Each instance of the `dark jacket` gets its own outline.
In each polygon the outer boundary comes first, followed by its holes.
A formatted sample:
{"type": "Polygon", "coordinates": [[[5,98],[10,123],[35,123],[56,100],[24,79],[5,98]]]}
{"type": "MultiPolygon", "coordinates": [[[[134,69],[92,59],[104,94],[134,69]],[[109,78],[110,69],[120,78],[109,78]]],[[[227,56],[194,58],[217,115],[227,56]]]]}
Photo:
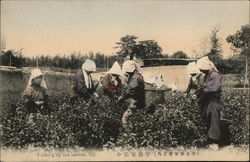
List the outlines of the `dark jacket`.
{"type": "Polygon", "coordinates": [[[75,75],[73,82],[73,86],[72,90],[74,90],[78,95],[78,96],[82,97],[89,98],[91,94],[94,90],[93,80],[92,79],[91,74],[90,77],[92,81],[92,87],[93,88],[89,89],[86,87],[84,78],[82,70],[78,70],[75,75]]]}
{"type": "Polygon", "coordinates": [[[136,105],[139,108],[143,108],[145,105],[145,97],[144,84],[144,80],[142,76],[139,72],[135,71],[128,79],[128,88],[126,94],[125,93],[124,99],[127,99],[131,98],[133,99],[137,102],[136,105]]]}

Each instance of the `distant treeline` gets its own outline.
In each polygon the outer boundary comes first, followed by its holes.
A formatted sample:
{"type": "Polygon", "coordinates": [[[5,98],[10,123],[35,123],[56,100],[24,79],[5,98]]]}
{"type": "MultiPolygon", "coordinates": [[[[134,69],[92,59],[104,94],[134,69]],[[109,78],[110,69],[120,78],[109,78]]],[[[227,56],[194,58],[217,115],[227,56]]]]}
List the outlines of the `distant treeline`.
{"type": "Polygon", "coordinates": [[[83,54],[74,52],[69,55],[57,55],[53,56],[47,55],[42,55],[34,57],[24,57],[20,52],[16,52],[12,50],[11,50],[4,52],[3,50],[0,57],[1,63],[1,65],[9,66],[22,67],[37,67],[35,66],[42,67],[55,67],[67,69],[75,69],[80,68],[86,59],[89,58],[95,61],[98,68],[110,68],[116,60],[117,61],[122,62],[123,58],[114,55],[108,56],[104,54],[100,53],[95,53],[91,52],[88,54],[83,54]]]}
{"type": "MultiPolygon", "coordinates": [[[[95,61],[98,68],[110,68],[116,60],[120,63],[124,62],[124,57],[122,57],[118,55],[110,55],[108,56],[102,53],[95,53],[91,52],[88,54],[83,54],[74,52],[69,55],[59,55],[53,56],[45,55],[41,55],[37,57],[23,57],[22,52],[18,51],[9,50],[5,52],[3,51],[2,50],[0,57],[1,65],[9,66],[22,67],[36,67],[38,64],[38,67],[54,67],[68,69],[77,69],[81,67],[84,61],[88,58],[89,58],[95,61]]],[[[224,74],[243,74],[241,73],[245,71],[245,65],[244,59],[240,58],[243,56],[236,56],[231,58],[225,59],[219,59],[217,63],[216,61],[215,63],[220,72],[224,74]]]]}

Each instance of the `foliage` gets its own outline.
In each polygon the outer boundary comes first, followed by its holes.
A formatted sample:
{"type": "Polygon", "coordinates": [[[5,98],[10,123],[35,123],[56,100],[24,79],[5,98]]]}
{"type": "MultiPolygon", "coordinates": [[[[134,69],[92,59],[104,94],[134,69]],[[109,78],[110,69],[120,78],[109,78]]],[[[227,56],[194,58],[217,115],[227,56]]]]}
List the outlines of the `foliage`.
{"type": "Polygon", "coordinates": [[[25,62],[25,58],[23,57],[21,49],[20,51],[9,50],[5,52],[3,51],[1,51],[0,59],[1,63],[1,65],[10,66],[21,67],[23,66],[25,62]]]}
{"type": "Polygon", "coordinates": [[[249,73],[248,63],[250,59],[249,57],[250,53],[250,25],[248,24],[241,27],[241,30],[237,31],[234,35],[230,35],[226,38],[227,42],[232,44],[233,48],[235,53],[239,53],[243,61],[244,59],[245,61],[245,69],[241,71],[243,72],[241,73],[245,73],[245,78],[244,87],[248,84],[249,86],[249,82],[248,78],[250,71],[249,73]]]}
{"type": "Polygon", "coordinates": [[[146,58],[154,58],[163,57],[162,53],[162,49],[155,40],[145,40],[137,42],[136,41],[137,37],[133,35],[126,35],[120,39],[120,42],[115,43],[120,46],[114,47],[116,48],[120,48],[120,49],[117,53],[118,56],[125,57],[129,56],[131,61],[134,57],[145,59],[146,58]]]}
{"type": "Polygon", "coordinates": [[[150,58],[154,58],[163,57],[162,53],[162,49],[155,40],[147,40],[143,41],[139,41],[137,47],[137,51],[136,56],[143,59],[150,58]]]}
{"type": "MultiPolygon", "coordinates": [[[[136,147],[159,148],[165,148],[183,146],[185,147],[202,146],[206,144],[205,126],[200,115],[200,110],[189,97],[186,98],[183,93],[178,92],[167,96],[165,104],[158,104],[143,110],[137,110],[129,120],[127,127],[121,126],[121,117],[126,107],[124,103],[117,103],[105,98],[96,99],[92,98],[87,101],[80,99],[73,102],[69,101],[65,94],[54,96],[50,98],[50,107],[53,112],[44,115],[40,114],[35,125],[28,125],[25,121],[25,109],[24,105],[16,104],[12,101],[4,105],[4,114],[1,121],[2,125],[2,143],[4,147],[26,148],[31,145],[38,147],[46,147],[65,148],[72,147],[99,148],[108,147],[106,148],[121,147],[132,148],[136,147]],[[19,107],[19,111],[15,110],[19,107]]],[[[236,90],[231,91],[225,90],[223,96],[224,104],[223,112],[227,119],[231,120],[230,129],[232,133],[232,143],[236,145],[249,144],[249,130],[248,126],[249,118],[247,111],[249,94],[248,91],[236,90]]]]}
{"type": "Polygon", "coordinates": [[[184,97],[184,93],[176,93],[178,94],[171,95],[166,99],[166,103],[161,105],[156,105],[154,113],[148,113],[143,110],[138,110],[131,118],[128,125],[117,141],[117,145],[123,147],[146,147],[162,149],[172,147],[182,146],[187,147],[196,146],[200,146],[206,142],[205,129],[204,122],[201,121],[200,111],[198,107],[188,98],[184,97]]]}
{"type": "Polygon", "coordinates": [[[230,128],[232,136],[232,143],[236,145],[249,144],[249,94],[249,89],[242,89],[240,90],[227,90],[227,92],[223,92],[226,94],[223,101],[224,104],[222,112],[226,113],[225,114],[225,118],[230,120],[230,128]]]}
{"type": "Polygon", "coordinates": [[[50,107],[53,111],[49,114],[39,114],[39,115],[34,125],[27,124],[26,120],[25,106],[19,104],[15,105],[16,107],[5,111],[4,118],[2,121],[3,129],[2,141],[4,146],[17,148],[20,147],[28,147],[30,144],[36,147],[49,147],[64,148],[78,146],[88,148],[88,147],[95,148],[99,148],[110,140],[115,138],[119,134],[120,122],[119,120],[123,111],[119,110],[122,106],[112,104],[106,97],[97,102],[94,98],[87,101],[81,99],[71,102],[66,98],[60,98],[63,96],[57,96],[55,99],[50,101],[50,107]]]}
{"type": "Polygon", "coordinates": [[[51,56],[47,55],[46,56],[42,55],[38,57],[31,57],[33,58],[26,57],[25,60],[26,60],[24,66],[37,66],[37,62],[39,67],[55,67],[69,69],[76,69],[81,67],[84,62],[87,58],[93,59],[96,63],[96,66],[99,68],[110,68],[117,59],[117,57],[113,55],[108,56],[99,52],[97,53],[89,52],[91,53],[87,54],[84,55],[79,52],[79,53],[74,52],[69,55],[65,56],[67,55],[60,56],[62,55],[51,56]]]}
{"type": "Polygon", "coordinates": [[[187,54],[182,51],[179,51],[175,52],[172,56],[172,58],[178,58],[187,59],[188,58],[187,54]]]}
{"type": "Polygon", "coordinates": [[[131,61],[136,54],[136,41],[137,37],[133,35],[126,35],[122,37],[121,36],[120,42],[116,42],[116,43],[118,46],[114,48],[120,48],[120,51],[117,52],[118,56],[127,57],[125,56],[130,56],[131,61]]]}
{"type": "Polygon", "coordinates": [[[222,52],[220,40],[218,37],[218,35],[219,29],[216,27],[214,27],[211,32],[210,41],[211,47],[210,51],[207,55],[209,58],[215,65],[218,69],[220,72],[222,69],[223,63],[222,56],[222,52]]]}
{"type": "Polygon", "coordinates": [[[233,47],[235,52],[238,52],[239,49],[240,54],[245,55],[250,55],[250,25],[248,24],[243,26],[242,25],[241,30],[237,31],[235,34],[231,35],[230,35],[226,38],[227,42],[232,44],[233,47]]]}

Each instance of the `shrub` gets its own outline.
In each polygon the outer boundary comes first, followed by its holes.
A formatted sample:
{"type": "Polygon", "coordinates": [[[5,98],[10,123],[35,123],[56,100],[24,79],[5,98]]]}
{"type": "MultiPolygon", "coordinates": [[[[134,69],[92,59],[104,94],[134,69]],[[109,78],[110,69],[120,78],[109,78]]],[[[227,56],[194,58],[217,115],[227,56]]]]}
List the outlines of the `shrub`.
{"type": "Polygon", "coordinates": [[[188,98],[184,97],[184,94],[180,93],[175,94],[171,96],[171,95],[167,98],[165,104],[156,105],[154,113],[147,113],[143,110],[139,110],[132,116],[126,129],[120,135],[118,140],[117,145],[123,147],[141,147],[164,148],[180,146],[188,147],[193,146],[200,146],[205,143],[206,139],[205,132],[205,126],[201,120],[199,108],[188,98]]]}
{"type": "Polygon", "coordinates": [[[120,123],[120,119],[123,111],[121,110],[122,106],[109,101],[107,98],[102,98],[97,103],[96,99],[91,99],[87,101],[80,99],[74,102],[71,102],[66,98],[59,100],[53,100],[50,104],[52,111],[49,115],[39,115],[35,125],[33,126],[26,124],[25,120],[26,114],[24,111],[25,107],[17,104],[12,110],[17,108],[19,106],[20,110],[18,114],[10,109],[4,113],[4,117],[2,120],[2,131],[3,129],[2,140],[3,146],[8,146],[17,148],[20,147],[26,147],[31,144],[35,146],[46,147],[51,147],[61,148],[78,146],[85,147],[99,148],[108,141],[115,138],[119,133],[120,123]]]}
{"type": "MultiPolygon", "coordinates": [[[[137,148],[141,147],[154,148],[165,148],[183,146],[188,148],[194,146],[199,147],[205,145],[207,139],[205,129],[205,123],[202,121],[200,109],[189,97],[185,97],[183,93],[177,92],[167,96],[165,103],[153,105],[145,110],[139,110],[135,111],[129,120],[127,127],[121,126],[121,117],[126,108],[125,103],[117,103],[105,97],[98,99],[92,98],[87,101],[80,99],[73,101],[69,101],[65,94],[54,96],[50,98],[49,106],[51,109],[51,113],[46,115],[39,115],[35,125],[28,125],[25,121],[26,115],[24,106],[11,100],[2,105],[3,110],[3,118],[1,118],[1,131],[2,143],[4,147],[25,148],[31,145],[38,147],[43,147],[66,148],[73,147],[96,148],[111,148],[116,147],[137,148]],[[15,111],[18,107],[20,111],[15,111]]],[[[232,134],[232,143],[235,145],[249,145],[249,129],[248,125],[249,121],[248,111],[249,91],[245,90],[224,90],[223,97],[224,106],[222,110],[226,118],[230,120],[230,130],[232,134]]]]}
{"type": "Polygon", "coordinates": [[[224,91],[223,100],[224,105],[223,108],[222,112],[225,114],[225,118],[229,120],[230,120],[230,129],[232,136],[232,143],[236,145],[247,144],[249,144],[249,89],[236,89],[238,90],[233,89],[231,90],[229,89],[224,91]]]}

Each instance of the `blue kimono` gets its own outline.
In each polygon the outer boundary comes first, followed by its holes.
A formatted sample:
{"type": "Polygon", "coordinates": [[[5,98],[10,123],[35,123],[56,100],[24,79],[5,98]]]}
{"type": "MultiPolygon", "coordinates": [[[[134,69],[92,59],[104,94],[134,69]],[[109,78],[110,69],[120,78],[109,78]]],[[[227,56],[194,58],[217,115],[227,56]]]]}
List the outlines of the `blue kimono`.
{"type": "Polygon", "coordinates": [[[208,128],[208,133],[207,133],[209,138],[215,140],[220,140],[221,135],[220,126],[220,120],[221,100],[220,102],[221,94],[221,78],[218,72],[214,71],[215,70],[210,70],[208,74],[207,73],[204,79],[203,90],[203,94],[201,98],[201,105],[203,110],[204,116],[206,120],[208,128]]]}

